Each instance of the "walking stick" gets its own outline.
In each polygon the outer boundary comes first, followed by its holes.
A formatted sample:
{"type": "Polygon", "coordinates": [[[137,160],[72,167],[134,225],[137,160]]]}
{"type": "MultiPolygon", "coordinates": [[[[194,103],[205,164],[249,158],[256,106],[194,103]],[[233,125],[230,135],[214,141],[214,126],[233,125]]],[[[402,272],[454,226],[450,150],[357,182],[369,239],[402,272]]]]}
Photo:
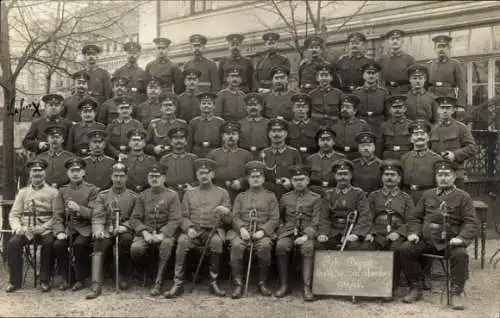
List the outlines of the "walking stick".
{"type": "Polygon", "coordinates": [[[255,234],[257,226],[257,210],[254,208],[249,211],[250,229],[251,229],[250,236],[250,249],[248,262],[246,276],[244,294],[247,295],[250,276],[251,268],[253,253],[254,246],[253,235],[255,234]]]}
{"type": "Polygon", "coordinates": [[[111,210],[115,215],[115,269],[115,288],[116,292],[119,292],[119,235],[118,231],[120,224],[120,209],[118,205],[118,203],[116,199],[115,199],[111,202],[110,206],[111,210]]]}
{"type": "Polygon", "coordinates": [[[200,259],[197,265],[189,291],[191,294],[194,290],[194,289],[201,267],[202,264],[210,246],[210,243],[213,236],[217,230],[218,226],[219,225],[215,225],[210,232],[205,244],[204,248],[200,257],[200,259]]]}
{"type": "Polygon", "coordinates": [[[444,200],[440,205],[440,211],[441,209],[443,228],[441,234],[441,238],[445,243],[444,255],[445,271],[446,280],[445,289],[447,300],[447,304],[449,307],[451,303],[450,282],[449,275],[450,271],[449,264],[449,247],[447,235],[447,231],[449,220],[448,206],[444,200]]]}

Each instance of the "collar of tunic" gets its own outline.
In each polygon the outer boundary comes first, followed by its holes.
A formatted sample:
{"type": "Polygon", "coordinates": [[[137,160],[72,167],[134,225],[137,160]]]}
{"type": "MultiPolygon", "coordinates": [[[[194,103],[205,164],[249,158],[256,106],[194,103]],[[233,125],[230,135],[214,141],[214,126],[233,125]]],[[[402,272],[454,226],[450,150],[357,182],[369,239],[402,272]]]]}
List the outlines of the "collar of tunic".
{"type": "Polygon", "coordinates": [[[287,148],[287,145],[285,144],[282,145],[278,147],[273,147],[275,146],[271,145],[271,151],[274,153],[280,153],[280,154],[284,152],[287,148]]]}
{"type": "Polygon", "coordinates": [[[262,116],[254,117],[248,116],[247,119],[250,122],[254,121],[255,122],[259,122],[261,121],[263,117],[262,116]]]}
{"type": "Polygon", "coordinates": [[[445,119],[447,120],[443,120],[439,122],[439,125],[445,127],[450,126],[452,124],[452,120],[450,119],[445,119]]]}
{"type": "Polygon", "coordinates": [[[297,125],[305,125],[309,123],[310,119],[306,119],[304,120],[293,120],[293,123],[297,125]]]}
{"type": "Polygon", "coordinates": [[[393,51],[390,53],[390,57],[399,57],[403,55],[403,51],[401,50],[397,50],[399,51],[393,51]]]}
{"type": "Polygon", "coordinates": [[[368,92],[372,92],[376,91],[377,87],[376,83],[372,84],[365,83],[363,86],[363,89],[368,92]]]}
{"type": "Polygon", "coordinates": [[[324,87],[319,86],[319,90],[322,92],[330,92],[333,88],[333,87],[329,85],[324,87]]]}
{"type": "Polygon", "coordinates": [[[89,156],[91,161],[95,162],[98,161],[102,161],[104,159],[104,155],[100,154],[102,155],[92,155],[92,154],[89,156]]]}
{"type": "Polygon", "coordinates": [[[425,156],[428,152],[429,149],[425,149],[423,150],[414,150],[414,156],[416,157],[420,157],[420,158],[425,156]]]}
{"type": "Polygon", "coordinates": [[[333,157],[334,151],[326,152],[319,151],[318,153],[319,153],[320,158],[325,159],[329,159],[333,157]]]}
{"type": "Polygon", "coordinates": [[[39,190],[45,187],[46,183],[47,182],[42,182],[38,185],[36,185],[32,183],[31,186],[33,190],[39,190]]]}
{"type": "Polygon", "coordinates": [[[57,152],[56,152],[52,150],[50,150],[48,151],[48,155],[52,157],[59,157],[63,152],[62,148],[61,150],[60,150],[57,152]]]}
{"type": "Polygon", "coordinates": [[[237,151],[238,147],[234,146],[236,147],[227,147],[223,146],[222,149],[223,151],[227,153],[228,152],[229,152],[233,153],[237,151]]]}
{"type": "Polygon", "coordinates": [[[361,157],[360,158],[360,164],[363,166],[369,166],[376,162],[377,161],[377,157],[373,156],[373,157],[367,160],[365,158],[361,157]]]}
{"type": "Polygon", "coordinates": [[[283,90],[274,90],[273,88],[272,93],[275,96],[283,96],[287,94],[288,94],[289,91],[285,89],[283,90]]]}
{"type": "Polygon", "coordinates": [[[445,196],[450,194],[457,189],[455,185],[451,185],[453,186],[446,188],[441,188],[439,187],[436,189],[436,193],[439,197],[440,196],[444,195],[445,196]]]}
{"type": "Polygon", "coordinates": [[[393,189],[389,189],[385,187],[382,188],[382,192],[385,196],[389,196],[396,197],[398,193],[399,195],[400,189],[397,187],[393,189]]]}
{"type": "Polygon", "coordinates": [[[135,159],[137,161],[143,161],[145,159],[145,155],[142,151],[141,153],[131,153],[129,154],[130,158],[135,159]]]}
{"type": "Polygon", "coordinates": [[[207,121],[211,121],[215,116],[213,114],[206,116],[202,114],[201,116],[200,114],[200,118],[203,120],[207,121]]]}
{"type": "Polygon", "coordinates": [[[185,151],[181,153],[178,153],[172,152],[172,157],[175,158],[183,158],[185,157],[187,153],[185,151]]]}
{"type": "Polygon", "coordinates": [[[130,118],[128,119],[116,119],[116,122],[121,124],[125,124],[130,122],[133,120],[130,118]]]}
{"type": "Polygon", "coordinates": [[[413,88],[409,91],[414,95],[424,95],[426,92],[425,88],[421,87],[423,88],[413,88]]]}
{"type": "Polygon", "coordinates": [[[335,187],[335,192],[338,194],[346,194],[351,191],[352,187],[352,185],[351,185],[347,186],[348,187],[341,189],[343,188],[335,187]]]}
{"type": "Polygon", "coordinates": [[[47,123],[52,122],[58,123],[61,119],[59,116],[54,116],[56,117],[46,117],[46,121],[47,123]]]}

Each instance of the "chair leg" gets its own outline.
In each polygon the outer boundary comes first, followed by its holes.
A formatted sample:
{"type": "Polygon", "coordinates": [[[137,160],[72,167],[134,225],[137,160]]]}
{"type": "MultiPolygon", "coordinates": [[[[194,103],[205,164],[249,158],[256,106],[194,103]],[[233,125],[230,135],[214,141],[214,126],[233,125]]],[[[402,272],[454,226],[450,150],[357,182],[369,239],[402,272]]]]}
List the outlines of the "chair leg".
{"type": "Polygon", "coordinates": [[[477,260],[478,258],[478,253],[479,245],[478,238],[477,236],[474,240],[474,259],[477,260]]]}
{"type": "Polygon", "coordinates": [[[445,273],[445,287],[442,295],[445,294],[446,296],[446,302],[447,306],[451,306],[451,284],[450,267],[449,260],[447,259],[440,259],[440,263],[445,273]]]}

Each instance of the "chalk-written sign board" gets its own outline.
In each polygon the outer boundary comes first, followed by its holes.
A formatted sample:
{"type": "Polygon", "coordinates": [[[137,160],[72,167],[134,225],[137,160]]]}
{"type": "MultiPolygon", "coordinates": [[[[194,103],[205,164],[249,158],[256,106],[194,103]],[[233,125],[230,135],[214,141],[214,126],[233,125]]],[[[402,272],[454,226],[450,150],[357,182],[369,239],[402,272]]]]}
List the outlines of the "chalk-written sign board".
{"type": "Polygon", "coordinates": [[[393,277],[393,267],[394,255],[392,251],[316,251],[313,278],[313,294],[318,295],[345,296],[374,297],[392,297],[393,277]]]}

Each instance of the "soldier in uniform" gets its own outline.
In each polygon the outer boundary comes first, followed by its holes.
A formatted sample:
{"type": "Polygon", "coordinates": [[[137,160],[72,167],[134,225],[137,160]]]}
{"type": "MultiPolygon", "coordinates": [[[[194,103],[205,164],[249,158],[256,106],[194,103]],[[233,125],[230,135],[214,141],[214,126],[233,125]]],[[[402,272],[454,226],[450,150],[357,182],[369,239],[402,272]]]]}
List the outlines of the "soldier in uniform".
{"type": "Polygon", "coordinates": [[[143,125],[138,121],[131,117],[133,100],[127,96],[126,96],[115,99],[118,106],[118,118],[114,120],[107,127],[107,132],[109,137],[109,141],[107,144],[107,151],[110,156],[116,159],[122,159],[126,158],[126,152],[129,150],[127,146],[128,142],[128,133],[133,130],[138,129],[143,129],[143,125]]]}
{"type": "Polygon", "coordinates": [[[334,150],[336,134],[331,128],[320,128],[315,135],[315,141],[319,151],[306,158],[305,164],[311,168],[310,183],[310,189],[319,194],[323,194],[325,190],[333,185],[333,175],[331,169],[334,162],[340,159],[346,159],[345,155],[334,150]]]}
{"type": "MultiPolygon", "coordinates": [[[[111,80],[113,88],[114,96],[103,103],[99,106],[98,110],[97,121],[102,123],[107,126],[119,117],[118,105],[118,101],[124,97],[128,97],[128,79],[124,77],[113,77],[111,80]]],[[[132,104],[134,102],[130,99],[132,104]]],[[[135,103],[133,106],[135,107],[135,103]]]]}
{"type": "Polygon", "coordinates": [[[66,131],[64,135],[64,142],[68,141],[67,135],[72,125],[72,122],[60,116],[63,98],[60,94],[48,94],[42,97],[42,100],[45,104],[45,116],[34,121],[32,123],[22,142],[23,147],[28,150],[37,154],[39,154],[49,149],[49,144],[47,141],[46,128],[55,125],[60,125],[64,127],[66,131]]]}
{"type": "Polygon", "coordinates": [[[403,271],[411,287],[410,293],[402,300],[406,303],[412,303],[422,298],[422,289],[423,273],[419,258],[422,253],[436,253],[443,254],[445,248],[449,248],[448,252],[450,264],[452,303],[452,309],[463,310],[465,306],[463,291],[468,275],[468,261],[467,246],[477,237],[479,224],[473,205],[471,196],[466,192],[457,188],[454,184],[456,176],[457,165],[446,160],[437,162],[434,167],[436,178],[437,187],[426,191],[408,218],[408,242],[404,243],[400,251],[400,259],[403,271]],[[448,214],[445,220],[443,213],[448,214]]]}
{"type": "Polygon", "coordinates": [[[111,185],[112,166],[116,163],[114,159],[105,155],[104,152],[106,146],[108,134],[105,130],[92,130],[87,133],[87,136],[89,144],[89,155],[84,158],[85,164],[85,180],[103,190],[108,189],[111,185]]]}
{"type": "Polygon", "coordinates": [[[198,71],[200,75],[198,76],[199,80],[198,86],[201,92],[212,92],[217,93],[221,88],[221,84],[216,63],[213,61],[203,56],[204,49],[207,42],[207,38],[200,34],[194,34],[190,36],[189,40],[192,46],[193,58],[185,63],[183,67],[184,72],[189,69],[198,71]]]}
{"type": "Polygon", "coordinates": [[[291,188],[289,167],[297,164],[301,164],[302,160],[300,154],[297,149],[287,145],[286,142],[288,135],[289,124],[283,119],[276,118],[270,120],[267,127],[267,133],[270,140],[270,146],[264,149],[260,153],[260,158],[265,165],[266,173],[267,188],[274,192],[279,199],[281,195],[289,191],[291,188]]]}
{"type": "Polygon", "coordinates": [[[293,95],[291,100],[293,105],[294,118],[289,124],[288,137],[290,146],[291,146],[299,150],[303,161],[311,154],[316,151],[316,146],[315,137],[316,133],[319,128],[319,124],[315,121],[311,120],[309,116],[311,111],[311,99],[308,94],[298,93],[293,95]]]}
{"type": "Polygon", "coordinates": [[[409,127],[412,121],[407,118],[405,114],[407,109],[406,99],[407,100],[406,95],[392,95],[386,98],[386,104],[388,105],[391,118],[382,124],[380,128],[381,134],[381,139],[378,145],[382,153],[382,159],[400,159],[402,155],[411,150],[412,146],[410,139],[409,127]]]}
{"type": "Polygon", "coordinates": [[[130,94],[136,105],[140,104],[146,100],[146,92],[147,76],[146,72],[142,68],[138,66],[137,61],[142,49],[141,45],[136,42],[128,42],[123,45],[123,51],[127,53],[127,63],[123,66],[119,68],[113,73],[113,77],[123,77],[127,78],[129,83],[130,89],[130,94]]]}
{"type": "Polygon", "coordinates": [[[362,66],[362,75],[364,82],[363,86],[355,89],[354,94],[360,98],[360,104],[359,102],[357,117],[366,121],[370,126],[372,131],[378,136],[380,135],[380,125],[385,121],[388,114],[386,106],[386,99],[389,94],[387,90],[377,85],[379,73],[381,69],[380,65],[374,61],[370,61],[362,66]]]}
{"type": "Polygon", "coordinates": [[[293,186],[293,190],[283,195],[280,201],[280,206],[284,217],[284,221],[277,231],[278,238],[276,244],[276,253],[278,272],[280,280],[280,288],[276,291],[275,296],[280,298],[286,295],[289,291],[289,287],[288,280],[289,276],[288,267],[290,262],[289,255],[293,248],[297,248],[302,256],[303,296],[305,301],[312,301],[314,297],[312,293],[312,282],[314,247],[315,238],[317,233],[321,212],[324,205],[320,195],[311,191],[308,187],[310,179],[310,171],[309,167],[299,165],[290,167],[292,174],[291,182],[293,186]]]}
{"type": "Polygon", "coordinates": [[[258,86],[255,76],[255,71],[253,63],[251,60],[241,55],[241,46],[243,41],[245,37],[240,34],[231,34],[225,37],[229,44],[230,55],[222,58],[219,64],[219,76],[221,84],[221,87],[223,87],[229,83],[226,83],[227,77],[226,68],[231,65],[233,66],[237,65],[241,67],[241,78],[240,89],[245,93],[257,90],[258,86]]]}
{"type": "Polygon", "coordinates": [[[159,78],[151,77],[148,82],[147,89],[147,100],[137,106],[135,113],[135,118],[140,121],[143,125],[146,130],[148,128],[149,124],[152,120],[161,116],[161,112],[160,97],[165,96],[176,96],[171,93],[162,94],[161,84],[159,78]]]}
{"type": "Polygon", "coordinates": [[[184,89],[181,70],[173,61],[168,58],[168,48],[171,44],[171,40],[160,37],[153,40],[157,50],[157,58],[146,65],[145,71],[148,77],[148,81],[152,77],[159,77],[161,80],[163,92],[173,92],[178,95],[182,93],[184,89]]]}
{"type": "MultiPolygon", "coordinates": [[[[129,263],[130,249],[133,239],[133,235],[129,220],[136,202],[137,194],[126,187],[127,173],[127,167],[122,163],[119,162],[112,166],[112,172],[111,177],[112,185],[109,189],[99,192],[93,206],[92,217],[92,234],[94,241],[91,265],[92,271],[92,284],[89,292],[86,296],[86,299],[93,299],[99,297],[102,293],[104,256],[114,244],[117,234],[119,243],[118,251],[119,255],[119,287],[122,291],[128,288],[129,263]],[[117,214],[119,215],[119,221],[116,220],[117,214]]],[[[109,260],[106,264],[111,263],[109,260]]]]}
{"type": "Polygon", "coordinates": [[[465,175],[464,166],[464,162],[475,155],[476,149],[476,145],[473,137],[466,125],[452,118],[455,109],[457,101],[454,97],[437,97],[436,100],[438,107],[437,111],[439,120],[438,124],[434,126],[430,133],[430,148],[445,159],[449,160],[457,164],[459,168],[456,174],[455,185],[461,189],[464,189],[465,175]]]}
{"type": "Polygon", "coordinates": [[[74,81],[74,93],[68,97],[63,100],[63,108],[61,113],[61,117],[63,117],[73,122],[78,122],[82,120],[78,106],[82,100],[87,99],[92,96],[91,95],[88,89],[88,83],[90,78],[88,73],[84,70],[73,73],[72,78],[74,81]]]}
{"type": "Polygon", "coordinates": [[[138,261],[143,260],[149,249],[158,250],[159,258],[157,272],[154,285],[150,292],[150,296],[159,296],[161,292],[164,276],[175,242],[175,235],[180,224],[181,218],[181,206],[178,194],[173,190],[164,187],[166,167],[159,164],[155,164],[149,167],[149,171],[147,177],[150,188],[139,194],[130,219],[130,225],[136,235],[131,246],[131,257],[133,261],[138,261]]]}
{"type": "Polygon", "coordinates": [[[234,200],[237,194],[241,191],[244,186],[245,168],[246,164],[253,159],[251,154],[248,150],[238,147],[239,136],[241,127],[239,123],[231,122],[225,122],[221,127],[221,131],[222,147],[213,150],[206,156],[216,162],[215,181],[214,179],[215,184],[227,190],[230,195],[231,200],[234,200]]]}
{"type": "Polygon", "coordinates": [[[217,98],[215,102],[215,115],[221,117],[225,120],[230,121],[237,121],[245,117],[245,104],[244,99],[245,93],[240,89],[240,85],[242,78],[242,68],[238,65],[226,65],[224,71],[227,87],[217,93],[217,98]]]}
{"type": "Polygon", "coordinates": [[[381,78],[390,94],[395,95],[406,94],[409,89],[409,84],[407,74],[407,68],[411,65],[415,63],[415,58],[402,50],[403,40],[405,33],[404,31],[395,29],[390,31],[385,34],[386,43],[388,44],[388,52],[380,59],[379,63],[381,66],[381,78]]]}
{"type": "Polygon", "coordinates": [[[259,84],[259,93],[263,93],[271,91],[272,86],[272,79],[271,70],[276,67],[280,66],[285,68],[290,69],[290,62],[288,58],[278,53],[278,42],[280,38],[280,35],[274,32],[268,32],[262,35],[262,39],[264,42],[267,50],[266,55],[256,66],[256,78],[259,84]]]}
{"type": "Polygon", "coordinates": [[[178,237],[175,261],[174,278],[174,283],[171,289],[164,293],[165,298],[175,298],[183,293],[185,261],[187,252],[193,248],[208,245],[210,254],[210,263],[209,267],[210,277],[210,289],[213,294],[220,297],[225,297],[225,292],[219,288],[218,281],[221,257],[223,252],[223,243],[225,239],[225,232],[222,226],[222,221],[228,221],[230,214],[230,200],[228,192],[224,189],[214,185],[212,181],[215,176],[216,163],[212,160],[205,158],[200,158],[195,161],[196,177],[200,185],[186,192],[182,201],[182,219],[180,227],[183,233],[178,237]]]}
{"type": "Polygon", "coordinates": [[[268,139],[266,130],[269,119],[263,117],[262,115],[264,100],[261,94],[251,92],[245,95],[244,99],[246,107],[247,116],[239,121],[240,127],[241,125],[239,146],[244,149],[249,150],[252,154],[254,159],[259,159],[258,155],[260,151],[268,146],[268,139]]]}
{"type": "Polygon", "coordinates": [[[407,116],[410,120],[423,119],[431,123],[436,123],[436,113],[437,107],[434,94],[430,93],[426,88],[426,83],[428,79],[428,71],[426,66],[418,64],[414,64],[408,68],[408,74],[410,86],[410,90],[407,94],[407,116]]]}
{"type": "Polygon", "coordinates": [[[74,276],[74,284],[71,290],[76,291],[84,288],[84,282],[88,275],[90,249],[92,240],[91,235],[91,220],[93,204],[100,189],[84,180],[85,172],[85,161],[81,158],[77,157],[66,160],[64,165],[67,170],[67,174],[70,182],[60,188],[60,193],[62,197],[64,205],[64,211],[62,208],[54,217],[53,232],[56,239],[54,243],[54,251],[58,265],[64,278],[63,282],[60,286],[60,290],[65,290],[69,288],[72,281],[70,281],[71,273],[68,272],[69,263],[73,263],[73,261],[68,254],[68,248],[73,249],[74,259],[74,276]],[[72,246],[68,245],[72,242],[72,246]]]}
{"type": "Polygon", "coordinates": [[[185,192],[194,185],[196,178],[196,174],[194,166],[194,161],[199,158],[194,154],[186,151],[188,132],[186,128],[182,127],[177,127],[171,129],[168,133],[172,151],[161,158],[159,162],[169,168],[166,172],[166,185],[178,192],[181,201],[185,192]]]}
{"type": "Polygon", "coordinates": [[[339,73],[342,83],[342,90],[347,93],[351,93],[354,92],[355,88],[359,87],[363,85],[363,74],[362,67],[367,63],[373,61],[365,56],[365,47],[367,39],[365,35],[356,31],[355,33],[349,34],[347,38],[347,54],[340,57],[337,62],[337,66],[339,69],[339,73]]]}
{"type": "Polygon", "coordinates": [[[380,169],[382,160],[376,156],[376,148],[377,138],[372,132],[362,132],[354,136],[358,146],[358,150],[361,156],[353,160],[354,169],[352,181],[352,185],[359,187],[369,194],[380,187],[380,169]]]}
{"type": "Polygon", "coordinates": [[[429,149],[429,133],[431,129],[430,125],[425,120],[416,120],[409,126],[410,140],[413,145],[413,150],[404,154],[401,158],[403,169],[403,187],[412,197],[416,204],[424,191],[435,186],[435,176],[433,172],[429,167],[433,167],[436,162],[441,159],[441,156],[429,149]]]}
{"type": "Polygon", "coordinates": [[[233,299],[241,298],[243,294],[243,284],[242,280],[244,253],[250,244],[254,244],[255,252],[259,262],[259,274],[258,287],[261,294],[268,297],[272,295],[271,290],[266,286],[268,273],[271,262],[271,255],[274,235],[279,223],[279,205],[275,194],[268,190],[264,186],[265,178],[264,163],[257,161],[252,161],[247,164],[247,170],[249,189],[236,197],[233,208],[233,225],[232,230],[228,232],[227,238],[230,243],[230,261],[234,287],[231,295],[233,299]]]}
{"type": "Polygon", "coordinates": [[[220,147],[220,128],[224,122],[224,120],[214,114],[216,93],[205,92],[197,95],[200,102],[200,108],[201,114],[190,121],[188,125],[188,151],[191,150],[192,152],[200,157],[204,157],[213,149],[220,147]]]}
{"type": "Polygon", "coordinates": [[[177,99],[178,105],[178,112],[177,117],[189,123],[193,118],[200,115],[200,103],[197,95],[201,89],[199,85],[201,74],[199,70],[189,68],[183,71],[184,82],[186,89],[183,93],[179,95],[177,99]]]}
{"type": "Polygon", "coordinates": [[[127,132],[128,144],[130,151],[127,156],[122,162],[127,166],[128,170],[127,187],[138,193],[144,191],[148,185],[148,180],[147,178],[150,167],[156,163],[156,158],[145,154],[144,151],[146,135],[145,131],[141,129],[135,129],[127,132]]]}
{"type": "Polygon", "coordinates": [[[322,212],[320,219],[317,240],[316,249],[325,250],[336,250],[343,240],[347,240],[346,245],[346,249],[357,249],[360,245],[359,238],[364,238],[368,233],[370,227],[365,224],[356,225],[358,220],[364,218],[370,214],[366,193],[360,188],[352,186],[351,181],[353,173],[353,163],[345,159],[341,159],[332,164],[332,170],[336,183],[336,187],[327,190],[324,194],[326,207],[322,212]],[[346,230],[348,214],[357,211],[357,217],[355,228],[349,237],[343,237],[346,230]]]}
{"type": "Polygon", "coordinates": [[[278,66],[272,69],[270,73],[272,80],[272,87],[270,91],[263,94],[264,104],[263,116],[270,119],[272,118],[279,117],[288,121],[292,120],[293,116],[291,97],[296,93],[288,88],[290,69],[288,68],[278,66]]]}
{"type": "Polygon", "coordinates": [[[317,66],[316,78],[318,85],[318,87],[312,90],[309,94],[312,103],[311,112],[311,118],[322,126],[327,126],[338,120],[339,116],[342,92],[338,89],[331,86],[331,82],[335,74],[335,73],[330,64],[321,64],[317,66]]]}
{"type": "Polygon", "coordinates": [[[84,157],[89,154],[89,145],[87,137],[87,133],[92,130],[105,130],[105,125],[99,122],[96,122],[96,110],[98,106],[98,101],[90,97],[82,100],[78,105],[78,109],[80,110],[80,114],[81,122],[74,122],[70,129],[67,145],[67,150],[80,156],[84,157]]]}
{"type": "Polygon", "coordinates": [[[161,113],[161,117],[153,119],[150,121],[147,133],[147,138],[146,142],[145,153],[155,156],[159,158],[171,151],[170,141],[168,137],[168,133],[172,128],[181,127],[187,128],[187,124],[184,120],[176,118],[177,105],[175,95],[168,94],[160,96],[161,113]]]}
{"type": "Polygon", "coordinates": [[[45,133],[48,137],[49,149],[37,156],[47,162],[48,166],[45,170],[45,181],[53,187],[59,188],[61,186],[65,184],[69,181],[64,168],[64,162],[68,159],[73,157],[74,155],[70,152],[63,150],[63,144],[65,140],[66,132],[65,127],[58,125],[54,125],[46,128],[45,133]]]}
{"type": "Polygon", "coordinates": [[[112,92],[110,79],[111,77],[108,71],[104,69],[97,66],[97,57],[103,50],[98,46],[93,44],[89,44],[84,46],[81,51],[84,57],[85,61],[85,70],[89,76],[88,86],[90,94],[99,101],[100,105],[101,104],[112,97],[112,92]]]}
{"type": "Polygon", "coordinates": [[[23,247],[26,245],[36,241],[41,245],[39,276],[41,292],[46,292],[50,291],[50,279],[52,274],[53,262],[53,241],[54,237],[52,232],[53,218],[54,214],[62,213],[64,207],[58,190],[48,185],[45,181],[45,170],[48,166],[47,162],[40,158],[33,158],[28,162],[27,167],[30,176],[31,184],[19,190],[14,201],[12,208],[9,214],[9,223],[13,234],[8,242],[7,257],[9,272],[9,283],[6,289],[7,294],[22,288],[23,276],[23,247]]]}
{"type": "Polygon", "coordinates": [[[335,147],[338,151],[346,155],[350,160],[360,157],[357,151],[357,145],[354,137],[359,133],[365,131],[370,131],[370,127],[367,122],[356,117],[355,116],[360,100],[358,96],[351,94],[344,94],[342,97],[340,112],[340,120],[334,123],[330,128],[335,131],[336,134],[335,147]]]}
{"type": "Polygon", "coordinates": [[[466,82],[466,78],[459,61],[450,57],[450,45],[452,38],[447,35],[439,35],[432,38],[436,52],[438,56],[436,60],[431,60],[428,65],[429,75],[428,81],[430,86],[429,90],[437,96],[454,96],[457,100],[457,112],[456,116],[461,119],[465,115],[466,99],[466,93],[467,89],[466,82]]]}

